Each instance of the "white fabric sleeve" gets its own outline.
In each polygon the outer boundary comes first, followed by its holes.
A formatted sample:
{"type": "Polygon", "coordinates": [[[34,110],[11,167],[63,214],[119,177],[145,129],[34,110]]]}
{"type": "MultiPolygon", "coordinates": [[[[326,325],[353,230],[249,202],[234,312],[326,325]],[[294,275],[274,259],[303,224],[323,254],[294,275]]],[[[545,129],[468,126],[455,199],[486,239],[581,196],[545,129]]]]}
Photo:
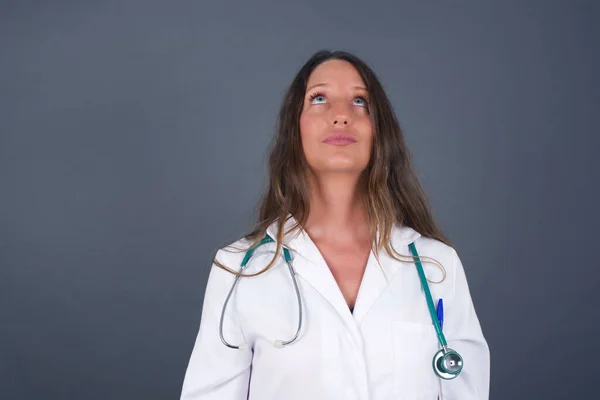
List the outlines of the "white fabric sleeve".
{"type": "MultiPolygon", "coordinates": [[[[219,334],[219,326],[222,308],[229,291],[236,276],[213,264],[208,279],[203,302],[200,326],[185,375],[182,387],[181,400],[204,400],[221,399],[236,400],[247,399],[252,359],[252,352],[251,348],[241,349],[232,349],[226,346],[221,342],[219,334]]],[[[234,293],[228,304],[224,320],[223,334],[227,342],[233,345],[246,344],[236,316],[234,293]]],[[[217,254],[217,258],[221,261],[222,249],[217,254]]]]}
{"type": "Polygon", "coordinates": [[[457,351],[463,358],[463,368],[459,376],[451,380],[444,380],[440,379],[441,399],[446,400],[489,400],[490,372],[490,354],[488,345],[484,337],[471,297],[464,269],[458,254],[452,249],[454,284],[453,297],[451,301],[444,304],[444,322],[443,331],[449,347],[457,351]]]}

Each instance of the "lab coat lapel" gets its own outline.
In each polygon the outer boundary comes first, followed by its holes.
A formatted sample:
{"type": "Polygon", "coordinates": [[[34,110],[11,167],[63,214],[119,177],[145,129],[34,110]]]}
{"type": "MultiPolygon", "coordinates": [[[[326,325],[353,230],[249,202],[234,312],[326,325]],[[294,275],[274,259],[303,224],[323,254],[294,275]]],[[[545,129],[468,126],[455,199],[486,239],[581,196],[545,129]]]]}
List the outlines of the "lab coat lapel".
{"type": "MultiPolygon", "coordinates": [[[[356,321],[360,323],[369,310],[385,290],[398,270],[402,267],[402,263],[389,256],[383,248],[379,255],[379,263],[376,258],[372,250],[371,251],[359,290],[357,299],[353,314],[356,321]]],[[[391,236],[392,244],[396,251],[408,255],[407,250],[407,245],[421,235],[411,228],[395,224],[392,229],[391,236]]]]}
{"type": "MultiPolygon", "coordinates": [[[[301,278],[313,288],[335,309],[346,326],[352,332],[354,337],[360,337],[357,325],[351,313],[340,289],[334,277],[317,247],[308,235],[303,229],[299,229],[284,236],[283,245],[291,250],[294,258],[293,265],[296,272],[301,278]]],[[[267,231],[275,240],[277,232],[277,223],[273,223],[267,231]]],[[[294,218],[289,216],[284,228],[285,232],[295,223],[294,218]]]]}
{"type": "MultiPolygon", "coordinates": [[[[283,245],[291,250],[295,258],[293,263],[295,271],[299,275],[321,295],[325,298],[338,313],[350,330],[358,334],[357,326],[371,307],[387,287],[389,283],[402,264],[389,256],[384,249],[379,255],[380,263],[378,263],[372,251],[370,252],[353,313],[351,313],[338,285],[330,270],[317,247],[307,234],[301,227],[291,232],[287,232],[297,221],[289,214],[284,227],[284,234],[283,245]]],[[[395,224],[391,233],[392,244],[397,251],[402,252],[406,246],[421,235],[411,228],[395,224]]],[[[277,236],[277,221],[269,226],[267,231],[274,240],[277,236]]]]}
{"type": "Polygon", "coordinates": [[[387,286],[387,282],[392,278],[398,268],[387,263],[380,259],[381,263],[378,263],[372,250],[369,256],[364,274],[359,289],[353,314],[355,321],[360,323],[368,311],[387,286]]]}
{"type": "Polygon", "coordinates": [[[355,330],[356,326],[349,308],[343,295],[332,273],[322,255],[307,233],[303,232],[301,238],[298,242],[298,256],[299,260],[295,263],[297,273],[309,284],[326,299],[348,325],[351,330],[355,330]]]}

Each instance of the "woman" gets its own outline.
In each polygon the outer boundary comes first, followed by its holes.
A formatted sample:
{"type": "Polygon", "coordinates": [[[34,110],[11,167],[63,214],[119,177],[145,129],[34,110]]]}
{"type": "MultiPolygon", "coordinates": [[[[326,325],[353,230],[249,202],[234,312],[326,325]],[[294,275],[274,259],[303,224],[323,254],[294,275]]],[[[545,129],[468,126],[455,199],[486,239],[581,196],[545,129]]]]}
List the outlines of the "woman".
{"type": "Polygon", "coordinates": [[[285,96],[279,115],[277,130],[269,160],[269,186],[260,206],[260,217],[256,228],[242,239],[218,251],[208,279],[199,331],[183,383],[182,399],[347,399],[488,399],[489,384],[489,351],[472,303],[464,271],[456,252],[434,223],[425,195],[411,166],[409,154],[389,100],[375,74],[362,60],[348,53],[322,51],[313,55],[297,74],[285,96]],[[441,348],[434,320],[448,339],[448,346],[457,351],[465,362],[455,379],[443,379],[434,371],[433,357],[441,348]],[[443,299],[445,314],[442,325],[428,306],[416,264],[421,264],[433,300],[443,299]],[[248,249],[256,248],[244,269],[239,269],[248,249]]]}

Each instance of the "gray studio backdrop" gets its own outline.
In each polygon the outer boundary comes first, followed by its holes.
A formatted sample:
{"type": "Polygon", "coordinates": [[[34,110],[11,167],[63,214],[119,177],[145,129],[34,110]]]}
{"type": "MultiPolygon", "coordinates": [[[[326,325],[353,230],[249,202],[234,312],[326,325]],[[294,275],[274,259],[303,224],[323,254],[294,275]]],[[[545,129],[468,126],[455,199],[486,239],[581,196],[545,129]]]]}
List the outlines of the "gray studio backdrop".
{"type": "Polygon", "coordinates": [[[3,1],[0,10],[0,399],[177,399],[199,322],[204,289],[213,251],[250,229],[264,181],[266,152],[283,92],[302,63],[320,48],[350,50],[365,59],[380,76],[393,103],[439,223],[456,246],[465,266],[475,304],[492,353],[492,399],[593,399],[596,381],[600,266],[596,252],[600,202],[598,149],[600,9],[596,1],[349,2],[345,1],[259,2],[139,1],[3,1]]]}

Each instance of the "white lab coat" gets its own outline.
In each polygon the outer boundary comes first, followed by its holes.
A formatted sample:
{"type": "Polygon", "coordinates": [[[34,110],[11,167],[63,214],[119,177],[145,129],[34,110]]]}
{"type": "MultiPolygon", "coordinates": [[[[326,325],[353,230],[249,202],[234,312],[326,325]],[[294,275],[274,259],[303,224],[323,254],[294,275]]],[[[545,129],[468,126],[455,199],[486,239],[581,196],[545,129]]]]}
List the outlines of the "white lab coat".
{"type": "MultiPolygon", "coordinates": [[[[274,340],[289,340],[296,331],[298,320],[297,299],[287,265],[281,256],[271,270],[257,277],[241,278],[227,308],[224,325],[224,336],[230,344],[248,344],[245,350],[229,349],[219,339],[219,322],[223,304],[234,279],[233,275],[215,266],[211,268],[205,293],[199,330],[183,383],[181,400],[296,400],[351,400],[408,399],[488,400],[490,364],[489,350],[472,303],[464,270],[455,250],[439,241],[424,237],[411,228],[396,225],[392,232],[392,244],[399,253],[409,255],[408,243],[414,242],[420,256],[432,257],[444,265],[447,274],[443,283],[429,285],[435,302],[442,297],[444,302],[444,332],[449,346],[462,354],[464,365],[461,375],[449,382],[438,378],[433,371],[432,359],[439,345],[414,263],[402,263],[390,258],[384,250],[380,253],[380,266],[371,252],[352,314],[335,280],[316,246],[304,230],[288,233],[283,240],[291,250],[303,302],[303,326],[298,339],[286,347],[278,348],[273,345],[274,340]]],[[[249,273],[262,269],[273,256],[276,244],[268,243],[258,248],[244,272],[249,273]]],[[[229,252],[225,247],[217,253],[217,259],[231,268],[239,268],[244,252],[229,252]]],[[[439,267],[425,262],[423,266],[428,280],[437,281],[443,276],[439,267]]],[[[277,230],[275,222],[267,231],[275,239],[277,230]]],[[[238,247],[246,245],[244,240],[233,244],[238,247]]],[[[292,217],[286,227],[296,222],[292,217]]]]}

